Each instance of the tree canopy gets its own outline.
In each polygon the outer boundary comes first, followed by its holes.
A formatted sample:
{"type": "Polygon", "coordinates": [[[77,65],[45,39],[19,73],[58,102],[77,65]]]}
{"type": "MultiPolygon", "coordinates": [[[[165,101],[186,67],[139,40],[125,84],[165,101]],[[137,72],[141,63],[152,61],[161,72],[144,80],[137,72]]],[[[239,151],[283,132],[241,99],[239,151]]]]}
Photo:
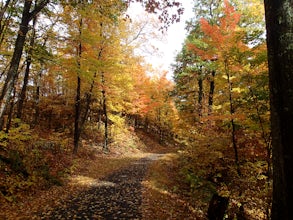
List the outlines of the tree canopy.
{"type": "MultiPolygon", "coordinates": [[[[2,0],[0,6],[0,160],[2,176],[17,176],[25,188],[54,177],[62,169],[56,165],[49,166],[52,154],[47,151],[58,148],[78,154],[84,143],[101,145],[102,151],[109,154],[112,145],[118,143],[124,135],[139,130],[155,136],[161,144],[170,143],[180,148],[178,163],[181,167],[177,175],[183,177],[191,192],[204,188],[209,194],[231,199],[227,216],[244,210],[252,216],[250,195],[249,185],[255,190],[258,208],[262,203],[261,213],[268,218],[271,214],[272,176],[274,176],[274,196],[273,209],[275,219],[288,209],[286,203],[290,200],[280,188],[291,190],[289,183],[291,159],[291,92],[292,50],[290,37],[292,33],[290,1],[265,1],[267,33],[265,29],[265,16],[263,3],[257,0],[194,0],[194,17],[186,23],[187,36],[172,65],[173,80],[167,79],[167,70],[158,70],[146,61],[141,51],[156,52],[151,42],[175,22],[179,22],[184,10],[180,2],[169,0],[54,1],[44,0],[2,0]],[[128,6],[136,2],[141,4],[147,13],[155,14],[155,20],[143,15],[136,21],[127,13],[128,6]],[[274,158],[274,175],[272,171],[272,145],[274,158]],[[274,16],[273,8],[278,8],[278,14],[274,16]],[[283,156],[283,152],[288,152],[288,158],[283,156]]],[[[20,187],[3,179],[4,187],[0,186],[1,196],[11,199],[20,187]]]]}

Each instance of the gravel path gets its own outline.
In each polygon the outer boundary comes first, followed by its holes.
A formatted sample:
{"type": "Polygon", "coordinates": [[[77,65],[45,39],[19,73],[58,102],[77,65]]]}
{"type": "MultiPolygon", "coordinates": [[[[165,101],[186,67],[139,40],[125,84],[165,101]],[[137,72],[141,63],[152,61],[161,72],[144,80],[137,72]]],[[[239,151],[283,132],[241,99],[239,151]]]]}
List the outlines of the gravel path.
{"type": "Polygon", "coordinates": [[[127,167],[121,170],[115,172],[106,178],[96,182],[89,190],[83,192],[77,196],[69,199],[62,206],[52,211],[49,211],[40,215],[41,219],[142,219],[141,207],[142,201],[142,182],[150,163],[154,160],[158,159],[163,155],[159,154],[152,154],[145,158],[138,160],[127,167]]]}

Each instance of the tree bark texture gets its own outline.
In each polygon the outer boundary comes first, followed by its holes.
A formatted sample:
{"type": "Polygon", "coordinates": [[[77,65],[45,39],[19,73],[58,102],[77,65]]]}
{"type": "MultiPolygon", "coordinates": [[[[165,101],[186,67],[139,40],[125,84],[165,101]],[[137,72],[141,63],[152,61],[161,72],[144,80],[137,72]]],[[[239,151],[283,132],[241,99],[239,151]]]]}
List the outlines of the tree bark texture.
{"type": "Polygon", "coordinates": [[[287,220],[292,219],[291,209],[293,202],[293,137],[292,133],[293,129],[293,0],[265,0],[265,8],[266,20],[268,53],[270,88],[271,114],[272,143],[273,151],[273,193],[272,216],[272,220],[287,220]]]}

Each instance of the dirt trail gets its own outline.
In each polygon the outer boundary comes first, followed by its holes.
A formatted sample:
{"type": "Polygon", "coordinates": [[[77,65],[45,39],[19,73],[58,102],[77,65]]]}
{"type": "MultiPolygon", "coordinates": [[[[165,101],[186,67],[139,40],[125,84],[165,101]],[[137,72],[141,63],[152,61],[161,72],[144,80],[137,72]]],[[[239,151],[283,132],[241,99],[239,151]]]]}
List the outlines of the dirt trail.
{"type": "Polygon", "coordinates": [[[142,203],[142,182],[144,177],[151,162],[158,159],[164,155],[162,154],[151,154],[148,156],[132,163],[127,167],[115,172],[103,179],[94,181],[89,190],[84,191],[77,196],[70,198],[59,207],[55,209],[44,212],[38,216],[42,219],[142,219],[141,205],[142,203]]]}

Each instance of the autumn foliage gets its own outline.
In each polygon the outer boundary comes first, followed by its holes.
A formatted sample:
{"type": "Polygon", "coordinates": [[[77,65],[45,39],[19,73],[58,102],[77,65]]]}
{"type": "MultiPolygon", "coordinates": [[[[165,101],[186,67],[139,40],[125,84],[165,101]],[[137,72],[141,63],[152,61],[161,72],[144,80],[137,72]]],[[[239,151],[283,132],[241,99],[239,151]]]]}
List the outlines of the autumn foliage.
{"type": "MultiPolygon", "coordinates": [[[[128,125],[132,128],[142,128],[151,132],[155,132],[161,140],[172,137],[173,127],[172,123],[167,123],[177,114],[169,94],[173,85],[166,77],[166,73],[162,74],[147,64],[141,56],[134,52],[138,45],[134,42],[150,40],[141,35],[141,31],[145,31],[145,23],[138,21],[134,24],[126,13],[127,7],[126,2],[118,1],[68,2],[61,2],[55,5],[47,5],[48,1],[41,1],[35,6],[29,1],[25,1],[25,6],[20,3],[7,1],[5,5],[1,4],[1,38],[0,42],[1,58],[0,68],[1,74],[1,94],[0,171],[0,191],[1,201],[16,201],[18,196],[35,188],[41,187],[45,188],[55,184],[60,185],[70,170],[73,163],[72,150],[76,155],[85,142],[99,146],[106,152],[128,132],[128,125]],[[19,37],[24,40],[23,45],[15,44],[16,38],[15,31],[21,18],[24,22],[20,28],[22,31],[23,26],[33,24],[19,37]],[[20,56],[19,65],[10,59],[14,56],[20,56]]],[[[179,7],[179,3],[165,1],[164,5],[149,2],[145,7],[149,11],[161,10],[166,12],[171,6],[179,7]]],[[[160,19],[166,21],[174,18],[162,14],[160,19]]]]}
{"type": "MultiPolygon", "coordinates": [[[[1,54],[0,73],[1,99],[0,114],[0,201],[16,202],[20,196],[38,189],[46,189],[54,185],[62,185],[67,176],[72,174],[76,159],[92,155],[88,151],[106,155],[112,150],[116,152],[131,151],[139,141],[134,141],[135,132],[142,132],[160,143],[175,146],[179,151],[173,155],[165,168],[156,167],[166,171],[163,182],[177,194],[186,198],[192,204],[198,201],[199,216],[205,217],[210,199],[215,195],[229,198],[226,213],[230,220],[246,215],[250,219],[263,219],[270,215],[271,183],[271,145],[269,123],[269,106],[266,50],[261,12],[250,13],[241,4],[228,1],[199,1],[202,5],[197,19],[189,23],[189,32],[173,66],[174,80],[167,79],[167,71],[158,70],[146,63],[143,56],[137,52],[139,45],[150,45],[152,41],[143,35],[147,23],[133,22],[126,12],[129,1],[107,1],[60,2],[48,6],[46,0],[33,7],[37,12],[28,22],[30,26],[20,55],[19,66],[15,67],[11,59],[17,51],[15,31],[18,27],[23,5],[16,1],[1,6],[0,47],[1,54]],[[172,172],[167,172],[168,165],[172,168],[172,172]],[[9,73],[14,70],[11,80],[9,73]],[[138,38],[140,43],[134,43],[138,38]]],[[[138,1],[144,3],[147,11],[155,13],[161,9],[160,19],[167,26],[179,19],[177,15],[183,13],[179,3],[166,1],[138,1]],[[170,17],[167,12],[169,7],[179,7],[176,15],[170,17]]],[[[259,10],[259,4],[252,0],[248,3],[259,10]]]]}
{"type": "Polygon", "coordinates": [[[182,125],[179,131],[185,134],[181,136],[180,142],[188,148],[183,157],[183,164],[186,180],[197,193],[201,189],[230,199],[228,208],[229,216],[240,218],[244,208],[247,218],[263,219],[270,214],[271,185],[271,145],[269,123],[269,107],[266,53],[265,42],[260,38],[249,39],[250,31],[254,32],[255,36],[261,30],[250,29],[245,16],[246,12],[241,10],[241,5],[237,5],[238,10],[228,1],[224,1],[220,9],[213,6],[215,2],[205,6],[215,11],[209,11],[196,21],[187,38],[181,52],[177,57],[177,62],[174,66],[174,74],[175,84],[174,95],[182,125]],[[254,198],[262,209],[262,213],[252,213],[248,194],[254,198]],[[248,184],[252,188],[259,188],[254,193],[247,188],[248,184]],[[266,205],[262,206],[260,201],[265,201],[266,205]]]}

